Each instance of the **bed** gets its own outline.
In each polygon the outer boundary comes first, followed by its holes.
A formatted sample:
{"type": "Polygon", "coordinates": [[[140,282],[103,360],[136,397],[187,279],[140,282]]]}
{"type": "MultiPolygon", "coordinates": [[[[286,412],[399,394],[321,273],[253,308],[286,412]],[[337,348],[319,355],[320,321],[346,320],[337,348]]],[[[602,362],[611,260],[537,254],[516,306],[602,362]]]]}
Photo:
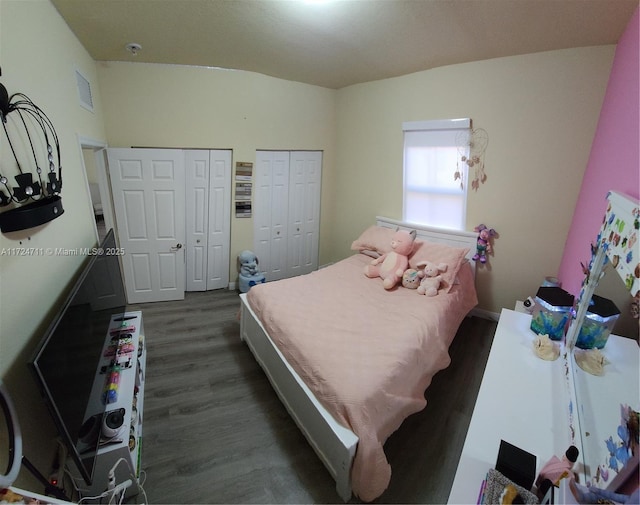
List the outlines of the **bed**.
{"type": "Polygon", "coordinates": [[[408,224],[379,216],[375,223],[352,242],[353,255],[310,274],[259,285],[241,296],[241,336],[265,372],[277,394],[336,482],[337,492],[346,503],[354,493],[364,501],[373,501],[387,488],[392,473],[383,449],[384,442],[400,425],[406,417],[425,408],[424,393],[436,373],[450,364],[448,349],[462,320],[477,303],[475,287],[475,264],[472,260],[477,238],[475,233],[436,229],[408,224]],[[381,278],[369,279],[362,273],[372,257],[388,249],[389,238],[396,228],[417,230],[417,239],[409,267],[424,259],[448,264],[438,296],[427,297],[400,286],[390,291],[383,290],[381,278]]]}

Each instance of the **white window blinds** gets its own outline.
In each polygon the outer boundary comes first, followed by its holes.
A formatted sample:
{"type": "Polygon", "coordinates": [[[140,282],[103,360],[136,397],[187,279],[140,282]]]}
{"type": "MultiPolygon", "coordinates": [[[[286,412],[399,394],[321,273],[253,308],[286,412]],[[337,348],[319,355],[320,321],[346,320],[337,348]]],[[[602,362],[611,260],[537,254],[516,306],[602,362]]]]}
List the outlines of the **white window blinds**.
{"type": "Polygon", "coordinates": [[[468,145],[458,145],[461,133],[468,133],[471,127],[471,119],[462,119],[410,122],[403,123],[404,141],[404,172],[403,217],[405,221],[445,228],[464,230],[466,225],[466,181],[455,180],[454,174],[462,156],[468,156],[468,145]]]}

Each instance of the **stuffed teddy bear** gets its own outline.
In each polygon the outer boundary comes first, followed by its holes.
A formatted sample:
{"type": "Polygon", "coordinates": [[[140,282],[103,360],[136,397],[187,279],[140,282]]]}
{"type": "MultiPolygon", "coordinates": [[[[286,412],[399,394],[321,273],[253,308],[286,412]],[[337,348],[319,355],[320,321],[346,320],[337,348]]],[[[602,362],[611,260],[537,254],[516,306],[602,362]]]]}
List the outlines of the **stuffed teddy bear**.
{"type": "Polygon", "coordinates": [[[383,254],[378,258],[372,260],[370,264],[366,266],[364,272],[366,276],[372,278],[379,277],[383,279],[383,287],[387,290],[394,288],[402,279],[404,273],[408,266],[408,258],[412,251],[416,235],[416,231],[397,230],[394,235],[391,241],[391,251],[383,254]]]}
{"type": "Polygon", "coordinates": [[[475,261],[480,261],[483,265],[487,260],[487,254],[492,253],[491,239],[498,233],[493,228],[489,229],[483,223],[474,228],[474,231],[478,232],[477,245],[477,253],[471,258],[475,261]]]}
{"type": "Polygon", "coordinates": [[[414,269],[407,269],[404,273],[402,279],[402,286],[408,289],[417,289],[420,283],[420,277],[418,271],[414,269]]]}
{"type": "Polygon", "coordinates": [[[448,267],[446,263],[441,263],[437,264],[429,261],[422,261],[417,264],[417,268],[424,267],[424,269],[418,272],[418,276],[421,278],[420,285],[417,289],[418,294],[429,296],[434,296],[438,294],[438,290],[443,279],[441,273],[446,271],[448,267]]]}

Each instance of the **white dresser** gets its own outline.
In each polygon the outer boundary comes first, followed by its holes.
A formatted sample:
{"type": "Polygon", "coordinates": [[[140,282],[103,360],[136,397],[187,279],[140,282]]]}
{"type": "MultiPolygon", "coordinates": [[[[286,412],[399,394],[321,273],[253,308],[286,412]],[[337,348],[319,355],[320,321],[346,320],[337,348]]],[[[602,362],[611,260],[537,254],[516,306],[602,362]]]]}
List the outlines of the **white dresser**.
{"type": "MultiPolygon", "coordinates": [[[[569,394],[565,374],[565,363],[562,357],[550,362],[540,359],[533,353],[532,346],[536,334],[529,328],[532,316],[503,308],[495,334],[492,346],[448,502],[452,504],[476,504],[482,482],[490,468],[495,467],[500,441],[504,440],[535,455],[537,459],[537,473],[553,455],[562,455],[572,442],[569,424],[569,394]]],[[[571,501],[570,497],[559,497],[559,502],[571,501]]]]}

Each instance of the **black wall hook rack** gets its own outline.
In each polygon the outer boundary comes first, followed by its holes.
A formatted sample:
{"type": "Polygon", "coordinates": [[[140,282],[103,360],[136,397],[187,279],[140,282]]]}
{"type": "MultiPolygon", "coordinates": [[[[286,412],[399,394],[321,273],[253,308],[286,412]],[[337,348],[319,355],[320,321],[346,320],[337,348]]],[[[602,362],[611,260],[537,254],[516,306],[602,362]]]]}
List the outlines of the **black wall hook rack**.
{"type": "Polygon", "coordinates": [[[4,117],[8,114],[9,110],[9,96],[7,91],[5,87],[0,82],[0,111],[3,117],[3,121],[5,120],[4,117]]]}
{"type": "Polygon", "coordinates": [[[28,229],[50,222],[64,213],[60,195],[62,188],[62,173],[60,147],[57,134],[53,124],[41,108],[34,103],[29,97],[21,93],[9,95],[4,85],[0,84],[0,119],[18,174],[14,176],[16,184],[11,184],[8,177],[3,173],[8,169],[0,165],[0,207],[13,206],[8,210],[0,213],[0,232],[4,233],[28,229]],[[17,140],[23,143],[24,152],[30,154],[20,157],[16,148],[17,140]],[[42,145],[42,139],[46,147],[46,152],[37,152],[36,146],[42,145]],[[43,162],[49,167],[46,171],[42,169],[43,162]],[[33,164],[33,170],[27,170],[33,164]],[[13,136],[9,133],[13,129],[13,136]],[[10,114],[12,119],[7,119],[10,114]]]}

